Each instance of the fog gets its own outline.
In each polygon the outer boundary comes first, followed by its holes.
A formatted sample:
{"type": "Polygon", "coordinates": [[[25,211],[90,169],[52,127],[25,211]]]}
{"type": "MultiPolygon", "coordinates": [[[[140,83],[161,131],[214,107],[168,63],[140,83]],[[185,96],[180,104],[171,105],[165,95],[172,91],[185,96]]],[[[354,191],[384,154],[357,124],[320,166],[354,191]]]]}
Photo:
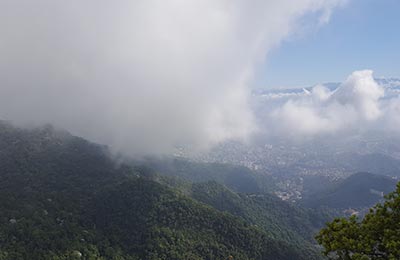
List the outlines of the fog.
{"type": "MultiPolygon", "coordinates": [[[[294,32],[300,32],[304,15],[311,14],[313,22],[319,26],[329,21],[330,14],[344,0],[258,0],[254,1],[238,0],[149,0],[137,1],[119,0],[115,1],[97,0],[1,0],[0,8],[0,118],[24,125],[48,123],[68,130],[77,135],[111,146],[114,150],[132,154],[166,153],[180,144],[190,145],[196,149],[203,149],[229,139],[245,140],[258,128],[249,105],[249,97],[255,69],[263,63],[271,49],[278,47],[280,42],[294,32]]],[[[366,103],[361,102],[357,108],[365,112],[366,120],[377,115],[376,107],[366,111],[376,100],[373,98],[366,103]]],[[[291,108],[289,103],[279,114],[286,115],[291,108]]],[[[309,124],[319,124],[321,120],[313,118],[309,124]]],[[[322,124],[323,129],[330,126],[328,122],[322,124]]],[[[305,125],[306,130],[313,127],[305,125]]]]}

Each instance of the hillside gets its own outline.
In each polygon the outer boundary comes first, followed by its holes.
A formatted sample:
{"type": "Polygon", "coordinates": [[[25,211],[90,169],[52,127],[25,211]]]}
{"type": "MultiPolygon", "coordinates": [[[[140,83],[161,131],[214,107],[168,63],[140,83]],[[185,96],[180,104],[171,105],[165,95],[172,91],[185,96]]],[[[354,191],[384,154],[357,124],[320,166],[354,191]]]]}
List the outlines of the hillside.
{"type": "Polygon", "coordinates": [[[242,218],[247,222],[260,227],[268,233],[271,237],[303,245],[313,241],[313,234],[323,226],[325,222],[330,219],[330,215],[321,211],[307,210],[281,200],[275,196],[270,194],[245,194],[235,193],[215,182],[202,183],[194,184],[192,188],[192,197],[197,200],[212,206],[218,210],[225,211],[242,218]]]}
{"type": "Polygon", "coordinates": [[[302,204],[308,207],[312,207],[313,208],[322,206],[326,207],[342,209],[351,208],[359,208],[370,207],[377,203],[383,199],[383,195],[388,193],[395,189],[396,185],[396,181],[394,179],[380,175],[363,172],[352,175],[341,182],[333,185],[324,191],[322,191],[311,194],[303,199],[302,204]]]}
{"type": "Polygon", "coordinates": [[[235,192],[246,193],[255,193],[271,191],[275,181],[270,176],[257,174],[252,171],[248,168],[241,166],[217,163],[200,163],[177,158],[147,158],[146,160],[134,162],[137,164],[145,165],[155,171],[160,175],[176,177],[190,182],[197,183],[211,181],[215,181],[224,185],[235,192]]]}
{"type": "MultiPolygon", "coordinates": [[[[276,239],[264,229],[251,224],[242,218],[227,212],[222,212],[184,195],[177,190],[161,184],[142,174],[140,167],[135,168],[122,164],[115,164],[105,147],[94,144],[49,127],[26,130],[13,127],[5,123],[0,123],[0,260],[39,259],[210,259],[225,259],[230,255],[237,259],[320,259],[313,251],[301,245],[293,245],[290,240],[276,239]]],[[[277,234],[276,238],[285,238],[277,234]]]]}

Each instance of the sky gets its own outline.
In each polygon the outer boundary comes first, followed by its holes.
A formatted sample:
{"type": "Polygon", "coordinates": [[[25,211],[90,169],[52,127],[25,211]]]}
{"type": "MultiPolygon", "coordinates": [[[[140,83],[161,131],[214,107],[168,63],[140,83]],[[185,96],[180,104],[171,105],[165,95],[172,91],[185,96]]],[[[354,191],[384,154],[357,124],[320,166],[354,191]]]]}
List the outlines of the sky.
{"type": "Polygon", "coordinates": [[[399,31],[400,25],[400,0],[351,0],[333,12],[329,22],[321,26],[317,26],[311,21],[306,19],[307,28],[283,40],[282,44],[271,51],[264,66],[257,71],[257,79],[254,83],[254,87],[261,88],[309,86],[319,83],[344,81],[350,71],[369,69],[373,70],[375,77],[400,77],[400,35],[399,31]]]}

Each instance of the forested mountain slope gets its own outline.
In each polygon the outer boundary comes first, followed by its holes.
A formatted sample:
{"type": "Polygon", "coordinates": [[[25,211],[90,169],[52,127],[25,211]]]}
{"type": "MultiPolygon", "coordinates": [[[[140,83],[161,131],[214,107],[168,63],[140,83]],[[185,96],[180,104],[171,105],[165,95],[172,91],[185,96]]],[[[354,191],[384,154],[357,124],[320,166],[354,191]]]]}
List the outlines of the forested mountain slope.
{"type": "Polygon", "coordinates": [[[0,123],[0,259],[14,260],[23,259],[200,259],[225,259],[231,255],[236,259],[320,259],[313,250],[293,244],[282,236],[275,238],[263,228],[254,225],[242,217],[234,216],[235,212],[222,212],[186,196],[180,191],[142,176],[141,167],[136,168],[122,164],[116,164],[111,158],[106,148],[49,127],[45,127],[28,130],[16,128],[6,123],[0,123]]]}

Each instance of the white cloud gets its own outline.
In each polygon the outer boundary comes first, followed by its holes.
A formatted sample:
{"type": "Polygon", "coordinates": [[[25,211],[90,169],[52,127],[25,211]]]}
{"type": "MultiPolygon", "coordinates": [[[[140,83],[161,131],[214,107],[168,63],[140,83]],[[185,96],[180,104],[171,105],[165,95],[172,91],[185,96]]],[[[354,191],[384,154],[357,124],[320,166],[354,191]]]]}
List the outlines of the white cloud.
{"type": "Polygon", "coordinates": [[[281,105],[278,104],[266,118],[267,127],[272,127],[277,132],[283,132],[295,137],[330,133],[336,133],[339,131],[349,131],[372,128],[386,128],[388,124],[380,124],[384,121],[391,122],[396,121],[397,112],[400,108],[399,98],[388,101],[384,99],[384,88],[377,83],[373,77],[373,72],[369,70],[354,71],[337,89],[331,91],[326,87],[319,85],[313,88],[312,91],[290,99],[281,105]]]}
{"type": "MultiPolygon", "coordinates": [[[[253,116],[248,106],[249,84],[255,66],[264,59],[269,50],[290,34],[298,19],[308,12],[322,13],[325,20],[333,9],[343,1],[337,0],[184,0],[140,0],[136,1],[124,0],[111,1],[105,0],[2,0],[0,6],[0,118],[23,122],[52,123],[95,141],[108,144],[122,151],[133,153],[163,152],[180,143],[187,143],[197,146],[205,146],[231,138],[244,138],[255,129],[253,116]]],[[[310,122],[305,124],[306,129],[322,120],[318,112],[305,107],[303,113],[310,115],[310,122]]],[[[373,108],[365,114],[374,117],[377,109],[373,108]]],[[[360,103],[360,107],[369,106],[369,102],[360,103]]]]}
{"type": "Polygon", "coordinates": [[[388,99],[385,103],[384,111],[383,112],[385,116],[381,123],[382,128],[383,126],[388,131],[393,132],[396,134],[400,134],[400,95],[397,95],[397,97],[394,97],[389,100],[388,99]]]}
{"type": "Polygon", "coordinates": [[[379,101],[384,95],[384,91],[382,87],[377,84],[373,78],[372,74],[373,72],[369,70],[362,71],[353,72],[334,94],[333,98],[343,105],[349,105],[353,106],[358,113],[360,117],[366,120],[374,120],[378,118],[381,114],[379,106],[379,101]]]}

